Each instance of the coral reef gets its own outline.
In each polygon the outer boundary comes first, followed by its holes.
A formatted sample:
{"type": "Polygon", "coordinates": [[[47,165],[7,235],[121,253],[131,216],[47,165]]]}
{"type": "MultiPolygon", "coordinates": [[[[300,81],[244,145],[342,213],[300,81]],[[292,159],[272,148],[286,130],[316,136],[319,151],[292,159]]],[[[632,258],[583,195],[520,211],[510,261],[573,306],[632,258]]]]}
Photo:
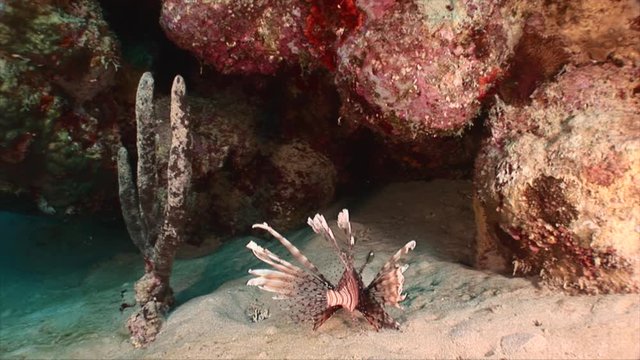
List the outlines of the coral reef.
{"type": "MultiPolygon", "coordinates": [[[[225,208],[230,203],[234,203],[233,188],[238,181],[253,173],[250,167],[259,153],[261,141],[257,131],[258,115],[258,108],[249,102],[241,99],[237,93],[226,92],[217,94],[211,98],[206,99],[195,96],[188,96],[185,100],[189,109],[192,139],[192,152],[193,186],[188,198],[188,202],[191,215],[185,230],[189,234],[187,242],[195,245],[201,243],[203,238],[212,232],[222,236],[227,235],[230,227],[234,231],[247,230],[236,227],[229,217],[220,217],[220,209],[225,208]],[[228,224],[228,227],[218,226],[219,223],[228,224]],[[221,193],[216,191],[222,187],[221,193]]],[[[169,122],[161,122],[158,126],[158,134],[159,140],[157,148],[158,162],[164,166],[169,162],[169,147],[171,135],[169,122]]],[[[162,97],[155,102],[154,112],[159,119],[167,119],[170,113],[171,99],[162,97]]]]}
{"type": "Polygon", "coordinates": [[[471,178],[474,160],[478,150],[480,135],[479,131],[466,131],[462,136],[430,136],[418,141],[410,143],[398,143],[381,140],[382,144],[371,152],[376,155],[372,157],[369,172],[375,175],[377,181],[381,182],[404,181],[420,179],[447,178],[471,178]]]}
{"type": "Polygon", "coordinates": [[[515,105],[524,105],[530,102],[532,93],[542,84],[553,79],[570,60],[570,56],[563,43],[557,36],[545,36],[539,32],[531,25],[532,21],[528,21],[525,26],[521,37],[515,49],[504,77],[497,86],[496,92],[506,104],[515,105]]]}
{"type": "Polygon", "coordinates": [[[485,141],[476,163],[475,186],[475,208],[478,226],[477,265],[481,267],[498,268],[509,265],[515,275],[537,275],[548,284],[581,293],[639,291],[640,245],[638,238],[640,191],[638,184],[640,169],[640,100],[638,96],[640,73],[637,67],[605,65],[571,66],[554,82],[548,84],[534,92],[530,105],[519,107],[498,103],[489,120],[491,135],[485,141]]]}
{"type": "Polygon", "coordinates": [[[138,162],[136,176],[132,175],[126,149],[121,147],[118,158],[120,193],[123,216],[132,239],[145,258],[145,275],[136,284],[136,301],[140,309],[129,318],[128,325],[132,342],[138,348],[154,340],[161,327],[163,316],[174,302],[169,280],[173,259],[180,244],[185,242],[194,228],[213,218],[221,223],[226,223],[230,232],[240,231],[247,220],[241,215],[254,211],[256,216],[265,216],[277,223],[289,228],[315,207],[331,200],[335,189],[335,171],[330,161],[301,142],[281,145],[273,144],[260,152],[256,137],[250,137],[253,130],[247,120],[253,120],[250,111],[244,116],[229,117],[216,123],[217,117],[223,117],[230,108],[210,112],[217,102],[194,98],[187,102],[183,78],[176,77],[168,110],[166,101],[153,102],[153,79],[150,73],[145,73],[140,80],[136,100],[138,162]],[[257,163],[266,172],[258,177],[250,174],[257,163]],[[166,121],[160,120],[169,111],[170,129],[166,121]],[[263,151],[272,151],[267,160],[263,156],[263,151]],[[200,211],[211,206],[211,214],[200,211]],[[195,183],[195,191],[191,192],[191,183],[195,183]],[[186,116],[189,104],[194,106],[186,116]],[[222,184],[219,190],[212,183],[222,184]],[[242,187],[251,185],[250,191],[242,187]]]}
{"type": "MultiPolygon", "coordinates": [[[[115,191],[115,150],[121,142],[128,146],[135,142],[131,100],[141,69],[153,68],[163,93],[168,74],[187,74],[192,94],[183,101],[189,106],[192,138],[192,188],[186,199],[187,216],[182,230],[189,244],[244,233],[254,222],[265,220],[286,231],[341,193],[388,181],[467,176],[482,135],[479,126],[469,131],[469,124],[484,122],[488,109],[495,105],[487,123],[488,135],[476,164],[478,223],[481,229],[479,262],[488,266],[494,260],[515,260],[517,273],[541,272],[548,281],[587,291],[625,291],[635,289],[622,275],[636,270],[634,249],[622,240],[623,222],[617,218],[635,194],[628,186],[635,164],[632,122],[636,119],[640,38],[640,4],[633,0],[564,2],[549,0],[434,0],[311,0],[307,1],[151,0],[137,6],[134,17],[146,17],[142,27],[125,27],[126,1],[102,2],[112,27],[135,35],[122,36],[128,57],[123,61],[97,1],[26,0],[0,3],[0,200],[28,198],[46,214],[73,214],[106,207],[104,199],[115,191]],[[615,190],[626,199],[604,201],[615,190]],[[594,212],[598,203],[611,214],[594,212]]],[[[170,99],[160,95],[150,111],[156,119],[155,163],[159,169],[169,167],[171,142],[170,99]]],[[[169,182],[166,172],[157,173],[159,183],[169,182]]]]}
{"type": "Polygon", "coordinates": [[[430,135],[460,133],[478,113],[481,103],[503,71],[520,32],[520,19],[510,2],[468,1],[453,1],[386,2],[384,7],[373,1],[360,4],[369,11],[361,31],[356,32],[339,48],[336,81],[343,99],[342,116],[347,119],[365,123],[396,141],[409,142],[430,135]]]}
{"type": "Polygon", "coordinates": [[[190,51],[203,61],[214,66],[221,73],[252,74],[274,74],[285,65],[297,64],[305,68],[323,68],[334,70],[336,66],[336,49],[352,32],[359,28],[365,16],[358,8],[355,1],[316,0],[305,2],[287,0],[283,1],[231,1],[227,0],[203,1],[168,0],[163,2],[161,23],[168,37],[182,48],[190,51]]]}
{"type": "Polygon", "coordinates": [[[268,1],[217,2],[172,0],[164,2],[162,21],[165,31],[172,40],[221,72],[240,74],[273,74],[284,65],[298,65],[304,68],[324,68],[332,72],[343,102],[341,114],[346,120],[367,125],[396,141],[409,142],[418,137],[425,138],[429,135],[460,133],[477,115],[482,102],[503,72],[508,58],[520,34],[521,18],[512,0],[498,3],[482,0],[396,2],[360,1],[311,1],[307,3],[268,1]]]}
{"type": "Polygon", "coordinates": [[[572,2],[550,0],[548,1],[535,1],[527,4],[528,22],[533,31],[545,38],[556,38],[570,55],[573,63],[580,64],[596,61],[600,62],[610,60],[617,63],[635,66],[640,66],[640,2],[633,0],[607,1],[587,0],[572,2]]]}
{"type": "Polygon", "coordinates": [[[167,0],[163,2],[161,23],[168,37],[179,46],[192,52],[203,61],[214,66],[219,72],[226,73],[253,74],[273,74],[282,64],[299,62],[306,52],[302,25],[308,11],[303,2],[287,0],[283,1],[235,1],[231,0],[201,1],[167,0]]]}
{"type": "Polygon", "coordinates": [[[538,0],[522,3],[525,22],[523,34],[515,49],[504,78],[499,83],[497,92],[506,104],[527,104],[530,100],[530,96],[538,86],[554,78],[566,64],[582,65],[591,63],[608,61],[619,65],[640,66],[640,4],[633,0],[611,1],[586,0],[577,2],[549,1],[538,0]]]}
{"type": "Polygon", "coordinates": [[[119,65],[119,56],[116,42],[103,19],[99,5],[94,0],[82,0],[71,2],[47,1],[16,1],[2,2],[0,10],[0,111],[3,115],[0,124],[0,180],[15,191],[26,193],[49,212],[70,213],[79,211],[79,207],[91,209],[100,206],[100,200],[106,187],[102,178],[111,156],[111,148],[115,143],[113,124],[103,112],[104,90],[108,88],[119,65]]]}
{"type": "MultiPolygon", "coordinates": [[[[130,63],[124,62],[121,68],[117,44],[102,17],[99,5],[94,1],[59,2],[49,1],[26,1],[3,4],[0,28],[0,79],[0,109],[4,114],[0,126],[0,201],[16,208],[27,199],[46,214],[72,214],[103,210],[116,205],[114,193],[116,188],[114,160],[119,142],[130,144],[135,142],[135,128],[131,123],[135,85],[141,72],[130,63]]],[[[335,190],[335,168],[319,151],[305,144],[313,138],[303,139],[294,134],[273,138],[278,129],[265,130],[264,102],[247,100],[247,94],[236,87],[219,91],[220,86],[194,70],[192,74],[206,98],[190,96],[186,100],[191,108],[193,145],[193,191],[188,197],[189,208],[206,210],[190,217],[186,229],[190,243],[197,244],[214,233],[221,237],[248,231],[250,225],[259,219],[269,219],[286,230],[298,223],[317,207],[329,203],[335,190]],[[281,154],[295,154],[298,161],[283,161],[281,154]],[[289,193],[287,185],[302,191],[299,195],[289,193]],[[301,172],[294,174],[288,169],[296,165],[301,172]],[[309,175],[323,173],[322,178],[309,175]],[[219,170],[221,176],[211,176],[219,170]]],[[[157,160],[160,167],[167,166],[171,134],[169,121],[159,121],[158,128],[157,160]]],[[[154,105],[158,119],[169,119],[170,99],[160,96],[154,105]]],[[[281,17],[266,14],[272,10],[265,9],[265,16],[280,22],[281,17]]],[[[220,58],[231,59],[226,53],[220,58]]],[[[279,22],[272,27],[279,30],[279,22]]],[[[166,173],[160,176],[166,182],[166,173]]],[[[162,92],[164,82],[159,81],[162,92]]]]}
{"type": "Polygon", "coordinates": [[[129,317],[127,324],[133,345],[141,348],[154,340],[162,325],[162,319],[174,301],[173,294],[169,281],[175,255],[179,245],[185,241],[184,231],[188,214],[187,196],[190,188],[192,171],[191,164],[191,136],[189,132],[190,122],[185,101],[186,87],[183,79],[180,75],[175,78],[172,89],[170,117],[171,131],[169,158],[166,167],[160,166],[156,158],[157,133],[156,129],[159,122],[155,117],[153,105],[153,95],[154,85],[151,73],[144,73],[140,80],[136,100],[137,144],[138,161],[135,176],[131,169],[126,148],[121,146],[118,154],[119,192],[123,216],[132,240],[144,257],[145,267],[145,275],[135,284],[136,302],[140,309],[129,317]],[[166,181],[159,180],[157,175],[162,172],[167,172],[166,181]]]}
{"type": "MultiPolygon", "coordinates": [[[[305,140],[291,136],[276,141],[267,137],[260,129],[260,107],[233,91],[219,92],[208,99],[192,96],[185,98],[190,110],[193,144],[193,187],[188,200],[190,208],[195,210],[189,221],[186,232],[190,234],[188,242],[196,245],[213,232],[221,238],[231,235],[246,233],[252,224],[261,219],[267,219],[285,229],[291,229],[316,208],[327,205],[333,198],[336,185],[336,169],[332,162],[318,151],[310,147],[305,140]]],[[[170,134],[167,122],[158,124],[159,145],[157,151],[159,163],[165,164],[168,160],[168,146],[170,134]]],[[[155,112],[161,120],[169,114],[170,100],[161,97],[155,104],[155,112]]]]}

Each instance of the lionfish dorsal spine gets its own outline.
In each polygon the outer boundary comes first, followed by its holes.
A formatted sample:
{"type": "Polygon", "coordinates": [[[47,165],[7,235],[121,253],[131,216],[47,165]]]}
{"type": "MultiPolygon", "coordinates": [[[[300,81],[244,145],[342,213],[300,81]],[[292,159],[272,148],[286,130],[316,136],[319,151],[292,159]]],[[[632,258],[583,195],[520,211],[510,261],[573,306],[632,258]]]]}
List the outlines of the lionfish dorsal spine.
{"type": "Polygon", "coordinates": [[[364,263],[361,266],[358,271],[358,273],[361,277],[361,275],[364,270],[366,266],[370,264],[374,257],[374,253],[373,251],[369,251],[364,263]]]}
{"type": "Polygon", "coordinates": [[[322,235],[324,239],[328,242],[333,246],[345,268],[349,268],[351,266],[348,254],[345,253],[339,245],[331,229],[328,225],[323,215],[317,214],[312,218],[308,218],[307,222],[308,224],[316,234],[322,235]]]}
{"type": "Polygon", "coordinates": [[[349,218],[349,213],[347,209],[343,209],[338,215],[338,219],[337,224],[339,228],[343,230],[348,240],[350,251],[354,247],[355,243],[355,238],[352,234],[352,230],[349,218]]]}

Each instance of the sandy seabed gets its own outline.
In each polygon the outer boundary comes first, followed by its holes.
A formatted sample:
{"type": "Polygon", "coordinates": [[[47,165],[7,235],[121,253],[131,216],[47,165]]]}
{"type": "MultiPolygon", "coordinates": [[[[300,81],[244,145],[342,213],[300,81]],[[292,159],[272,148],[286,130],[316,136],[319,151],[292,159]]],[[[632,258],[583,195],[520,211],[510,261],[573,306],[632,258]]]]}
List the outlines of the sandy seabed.
{"type": "MultiPolygon", "coordinates": [[[[290,320],[285,309],[267,293],[244,285],[249,277],[246,270],[260,266],[244,246],[250,238],[238,238],[210,256],[177,262],[173,283],[180,304],[171,314],[156,342],[144,350],[133,349],[129,344],[123,324],[128,314],[117,311],[120,299],[114,295],[131,284],[127,283],[87,294],[70,307],[69,313],[82,313],[77,324],[87,321],[99,322],[98,330],[84,330],[76,326],[82,337],[72,333],[46,344],[25,342],[21,347],[0,353],[2,358],[157,358],[180,359],[225,358],[425,358],[550,359],[567,358],[640,359],[640,295],[571,296],[537,287],[531,280],[475,270],[469,266],[475,229],[471,201],[471,184],[465,181],[435,181],[392,184],[354,204],[339,204],[325,212],[332,221],[342,205],[349,205],[353,226],[359,235],[356,262],[360,263],[371,249],[377,256],[364,273],[365,282],[369,281],[388,257],[409,240],[416,240],[417,248],[405,258],[410,268],[406,271],[404,310],[390,309],[390,313],[401,323],[401,329],[376,332],[363,318],[340,311],[316,332],[307,324],[297,324],[290,320]],[[251,317],[256,311],[267,318],[253,323],[251,317]]],[[[336,257],[329,246],[308,229],[290,233],[289,237],[322,271],[326,269],[330,278],[340,276],[336,257]]],[[[98,267],[85,281],[94,284],[117,266],[119,272],[126,271],[128,280],[133,282],[141,271],[134,254],[114,258],[98,267]]],[[[24,336],[41,336],[19,320],[5,316],[1,340],[18,336],[15,331],[25,331],[24,336]]],[[[277,249],[278,245],[274,240],[268,247],[277,249]]],[[[259,244],[268,244],[267,240],[258,239],[259,244]]]]}

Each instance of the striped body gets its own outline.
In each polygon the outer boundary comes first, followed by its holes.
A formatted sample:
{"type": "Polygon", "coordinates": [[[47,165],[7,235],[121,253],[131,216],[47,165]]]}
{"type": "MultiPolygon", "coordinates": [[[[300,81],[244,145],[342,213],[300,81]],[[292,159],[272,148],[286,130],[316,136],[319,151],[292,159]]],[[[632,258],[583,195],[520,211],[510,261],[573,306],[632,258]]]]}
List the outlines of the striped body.
{"type": "Polygon", "coordinates": [[[353,247],[356,241],[352,234],[348,211],[344,209],[338,216],[338,228],[342,230],[347,240],[346,250],[339,245],[331,229],[322,215],[317,214],[313,219],[309,218],[308,223],[316,233],[320,235],[334,247],[345,269],[338,285],[334,286],[304,254],[285,238],[265,223],[252,226],[267,231],[280,242],[303,267],[303,269],[279,257],[267,249],[260,247],[252,240],[247,246],[257,258],[274,268],[249,270],[250,274],[257,276],[248,281],[246,285],[257,286],[266,291],[277,293],[277,299],[288,299],[296,310],[293,314],[295,319],[312,321],[314,330],[318,328],[338,310],[343,308],[351,312],[359,311],[376,330],[384,327],[398,329],[399,325],[384,309],[385,304],[400,307],[399,303],[405,299],[406,295],[402,293],[404,278],[403,274],[409,266],[399,264],[401,256],[414,249],[416,241],[410,241],[397,251],[383,266],[369,285],[365,287],[361,277],[364,266],[368,264],[373,255],[370,253],[364,265],[357,272],[354,267],[354,258],[353,247]]]}
{"type": "Polygon", "coordinates": [[[328,289],[326,294],[328,307],[332,307],[337,306],[342,307],[352,312],[355,310],[359,302],[359,294],[362,287],[362,282],[359,278],[359,275],[352,269],[346,269],[339,283],[337,290],[328,289]]]}

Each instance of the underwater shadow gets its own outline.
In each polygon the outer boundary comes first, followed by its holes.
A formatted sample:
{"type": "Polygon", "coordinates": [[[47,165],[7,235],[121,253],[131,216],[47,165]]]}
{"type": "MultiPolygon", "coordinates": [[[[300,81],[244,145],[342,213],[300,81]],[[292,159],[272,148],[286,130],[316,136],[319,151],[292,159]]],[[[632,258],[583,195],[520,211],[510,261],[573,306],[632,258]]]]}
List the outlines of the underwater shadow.
{"type": "MultiPolygon", "coordinates": [[[[476,230],[474,213],[471,205],[472,185],[470,181],[460,180],[434,180],[432,181],[413,181],[389,184],[379,189],[368,198],[355,203],[351,207],[353,214],[352,219],[370,230],[374,247],[379,243],[393,244],[392,249],[404,245],[407,241],[414,240],[418,243],[414,252],[426,255],[433,260],[460,264],[473,269],[473,261],[476,230]]],[[[360,246],[368,246],[363,241],[360,246]]],[[[411,263],[411,256],[407,261],[411,263]]]]}
{"type": "MultiPolygon", "coordinates": [[[[176,265],[178,272],[188,262],[199,262],[204,263],[204,267],[197,281],[175,295],[176,307],[181,305],[194,298],[212,293],[222,285],[227,282],[244,277],[249,277],[248,270],[254,268],[264,267],[264,263],[257,259],[250,250],[245,247],[248,242],[252,240],[281,257],[286,257],[287,251],[276,239],[259,238],[254,236],[246,236],[233,239],[225,243],[213,253],[202,258],[190,260],[178,260],[176,265]]],[[[303,229],[284,234],[295,246],[304,247],[306,243],[314,238],[313,233],[310,229],[303,229]]]]}

